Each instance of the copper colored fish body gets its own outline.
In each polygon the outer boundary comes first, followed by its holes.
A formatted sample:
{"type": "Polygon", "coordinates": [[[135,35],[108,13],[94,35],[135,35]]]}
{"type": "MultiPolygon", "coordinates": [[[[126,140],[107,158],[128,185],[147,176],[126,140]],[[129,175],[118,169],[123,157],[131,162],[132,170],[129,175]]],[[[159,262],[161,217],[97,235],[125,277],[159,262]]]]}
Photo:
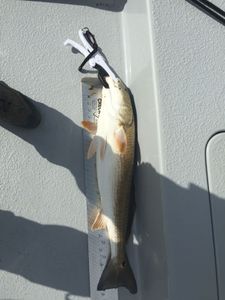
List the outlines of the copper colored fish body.
{"type": "Polygon", "coordinates": [[[133,111],[129,94],[124,84],[119,80],[114,81],[110,78],[106,78],[110,88],[107,90],[103,86],[101,111],[99,117],[97,126],[93,123],[87,121],[83,121],[83,126],[94,135],[94,137],[88,151],[88,158],[92,157],[96,152],[96,164],[98,185],[101,199],[101,208],[97,210],[92,225],[93,230],[101,229],[105,228],[107,230],[110,243],[110,254],[107,263],[99,281],[98,289],[103,290],[123,286],[128,288],[131,293],[136,293],[137,289],[135,279],[127,258],[125,249],[127,238],[129,218],[132,178],[134,157],[135,127],[133,111]]]}

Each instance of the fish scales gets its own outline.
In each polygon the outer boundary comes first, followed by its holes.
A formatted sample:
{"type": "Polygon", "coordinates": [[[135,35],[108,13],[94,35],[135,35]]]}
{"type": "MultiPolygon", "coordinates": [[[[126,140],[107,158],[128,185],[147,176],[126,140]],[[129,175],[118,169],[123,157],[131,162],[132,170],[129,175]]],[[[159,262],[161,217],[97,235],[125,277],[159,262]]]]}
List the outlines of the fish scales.
{"type": "Polygon", "coordinates": [[[118,244],[117,251],[118,263],[122,263],[124,259],[124,247],[126,242],[127,234],[127,228],[129,215],[130,203],[130,196],[132,177],[133,165],[134,153],[133,148],[134,138],[134,128],[128,129],[131,133],[129,135],[127,131],[128,149],[126,156],[120,158],[120,166],[121,170],[118,174],[118,182],[119,180],[116,196],[114,209],[115,219],[115,225],[117,229],[117,239],[122,243],[118,244]]]}

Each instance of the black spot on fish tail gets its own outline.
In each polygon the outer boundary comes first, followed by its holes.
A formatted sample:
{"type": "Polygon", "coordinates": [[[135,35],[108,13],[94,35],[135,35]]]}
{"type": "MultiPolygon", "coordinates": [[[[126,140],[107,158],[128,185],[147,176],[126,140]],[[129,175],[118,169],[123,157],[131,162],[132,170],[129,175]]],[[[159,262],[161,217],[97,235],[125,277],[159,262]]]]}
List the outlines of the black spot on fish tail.
{"type": "Polygon", "coordinates": [[[97,290],[103,290],[121,287],[125,287],[133,294],[137,293],[137,287],[135,278],[132,270],[128,260],[126,255],[123,261],[119,264],[116,258],[109,259],[99,281],[98,285],[97,290]]]}

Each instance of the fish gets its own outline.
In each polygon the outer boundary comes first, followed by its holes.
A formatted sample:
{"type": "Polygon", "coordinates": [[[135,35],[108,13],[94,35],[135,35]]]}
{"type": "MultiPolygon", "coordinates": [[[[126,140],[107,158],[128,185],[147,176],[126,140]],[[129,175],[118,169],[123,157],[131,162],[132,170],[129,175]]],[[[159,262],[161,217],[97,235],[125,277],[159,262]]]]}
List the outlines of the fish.
{"type": "Polygon", "coordinates": [[[82,121],[83,128],[93,135],[93,137],[87,153],[87,160],[96,155],[96,167],[97,179],[100,196],[101,207],[97,208],[92,219],[91,230],[100,230],[104,229],[107,231],[110,244],[110,252],[104,269],[98,283],[97,290],[103,290],[121,287],[125,287],[134,295],[137,291],[137,284],[126,253],[126,245],[130,231],[131,203],[131,194],[134,162],[135,146],[135,120],[131,100],[128,90],[123,82],[119,79],[114,80],[107,76],[106,78],[109,88],[102,87],[102,101],[101,108],[97,124],[86,120],[82,121]]]}

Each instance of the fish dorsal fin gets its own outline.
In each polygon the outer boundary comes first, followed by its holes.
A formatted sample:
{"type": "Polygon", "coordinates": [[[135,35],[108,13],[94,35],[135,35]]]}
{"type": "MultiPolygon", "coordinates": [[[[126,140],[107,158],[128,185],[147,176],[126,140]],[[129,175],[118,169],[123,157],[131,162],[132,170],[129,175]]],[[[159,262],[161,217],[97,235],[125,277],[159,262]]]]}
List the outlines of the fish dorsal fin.
{"type": "Polygon", "coordinates": [[[125,131],[123,127],[124,126],[121,126],[117,128],[114,132],[114,138],[116,151],[120,154],[124,154],[126,152],[127,146],[127,139],[125,131]]]}
{"type": "Polygon", "coordinates": [[[82,123],[83,128],[92,134],[95,135],[97,130],[97,124],[93,122],[91,122],[87,120],[84,120],[80,123],[82,123]]]}
{"type": "Polygon", "coordinates": [[[87,153],[87,159],[89,159],[93,157],[96,152],[97,148],[97,138],[95,135],[91,142],[87,153]]]}
{"type": "Polygon", "coordinates": [[[91,229],[92,231],[104,229],[106,228],[106,223],[103,213],[102,215],[102,210],[98,209],[96,209],[93,214],[96,216],[92,219],[94,219],[91,225],[91,229]]]}

